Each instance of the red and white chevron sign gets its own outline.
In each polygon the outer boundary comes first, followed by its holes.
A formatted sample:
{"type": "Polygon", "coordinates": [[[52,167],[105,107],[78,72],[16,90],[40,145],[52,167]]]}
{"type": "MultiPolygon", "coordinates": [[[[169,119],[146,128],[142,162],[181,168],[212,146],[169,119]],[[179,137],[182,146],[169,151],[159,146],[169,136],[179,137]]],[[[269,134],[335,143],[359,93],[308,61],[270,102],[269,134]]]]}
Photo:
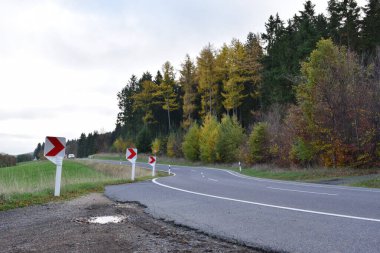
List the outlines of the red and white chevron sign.
{"type": "Polygon", "coordinates": [[[65,154],[66,140],[64,137],[52,137],[48,136],[45,140],[44,155],[45,157],[50,158],[55,158],[59,157],[63,158],[65,154]]]}
{"type": "Polygon", "coordinates": [[[156,157],[154,156],[149,156],[149,161],[148,162],[151,166],[155,166],[156,162],[156,157]]]}
{"type": "Polygon", "coordinates": [[[136,161],[137,157],[137,149],[135,148],[127,148],[126,155],[126,159],[133,163],[136,161]]]}

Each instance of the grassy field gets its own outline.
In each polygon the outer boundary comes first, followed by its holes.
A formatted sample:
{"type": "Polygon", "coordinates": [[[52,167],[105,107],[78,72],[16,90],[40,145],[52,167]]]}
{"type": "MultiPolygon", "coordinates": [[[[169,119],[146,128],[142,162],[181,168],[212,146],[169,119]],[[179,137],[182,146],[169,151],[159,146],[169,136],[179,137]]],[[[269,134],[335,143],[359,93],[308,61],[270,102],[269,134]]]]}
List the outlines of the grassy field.
{"type": "MultiPolygon", "coordinates": [[[[94,162],[78,162],[69,160],[65,160],[63,164],[61,188],[61,197],[53,197],[55,178],[55,165],[48,161],[37,161],[22,163],[16,166],[4,168],[0,168],[0,211],[18,207],[28,206],[28,205],[44,203],[53,200],[59,200],[72,198],[90,192],[98,192],[103,190],[105,185],[124,183],[130,182],[130,166],[126,165],[120,165],[102,164],[94,162]]],[[[151,171],[142,168],[136,167],[136,181],[150,179],[151,171]]]]}

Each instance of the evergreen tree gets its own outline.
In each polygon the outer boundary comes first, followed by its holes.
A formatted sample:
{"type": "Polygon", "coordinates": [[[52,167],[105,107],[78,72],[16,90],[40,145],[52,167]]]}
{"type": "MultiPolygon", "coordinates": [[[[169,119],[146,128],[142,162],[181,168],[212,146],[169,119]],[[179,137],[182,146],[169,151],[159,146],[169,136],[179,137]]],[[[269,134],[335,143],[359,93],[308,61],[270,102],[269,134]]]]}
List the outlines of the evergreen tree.
{"type": "Polygon", "coordinates": [[[208,46],[204,47],[200,53],[199,57],[197,57],[197,67],[198,72],[197,75],[199,83],[199,91],[201,94],[202,114],[205,115],[209,113],[213,115],[217,115],[218,103],[217,99],[218,91],[218,87],[216,83],[215,70],[215,55],[214,50],[210,44],[208,46]]]}
{"type": "Polygon", "coordinates": [[[237,158],[239,147],[243,139],[243,130],[235,117],[231,117],[226,114],[219,125],[219,135],[215,147],[216,152],[217,156],[217,160],[224,162],[236,162],[237,158]]]}
{"type": "Polygon", "coordinates": [[[365,16],[362,23],[362,50],[368,54],[373,54],[376,52],[376,48],[380,47],[380,0],[368,0],[368,2],[364,9],[365,16]]]}
{"type": "Polygon", "coordinates": [[[185,60],[181,65],[180,75],[180,79],[179,81],[184,90],[183,103],[183,124],[182,124],[184,128],[188,128],[192,123],[195,118],[197,118],[197,113],[195,112],[199,109],[197,106],[197,91],[198,85],[196,79],[196,68],[189,55],[186,55],[185,60]]]}
{"type": "Polygon", "coordinates": [[[162,83],[163,79],[163,77],[160,71],[157,71],[157,73],[155,77],[154,82],[155,83],[158,85],[160,85],[162,83]]]}
{"type": "Polygon", "coordinates": [[[156,119],[154,118],[153,111],[153,107],[158,104],[157,98],[158,90],[159,87],[153,82],[148,80],[144,80],[146,81],[143,81],[141,91],[133,96],[134,102],[135,100],[133,107],[134,112],[141,110],[143,114],[142,121],[143,119],[144,124],[149,125],[156,123],[156,119]]]}
{"type": "Polygon", "coordinates": [[[358,3],[354,0],[343,0],[342,5],[342,18],[344,22],[342,28],[341,27],[342,41],[342,45],[344,45],[349,49],[353,50],[357,50],[358,49],[359,41],[360,17],[360,9],[357,4],[358,3]]]}
{"type": "Polygon", "coordinates": [[[88,156],[87,149],[87,139],[85,133],[82,133],[80,136],[79,140],[78,141],[78,157],[81,158],[86,157],[88,156]]]}
{"type": "Polygon", "coordinates": [[[238,107],[242,104],[243,100],[247,95],[244,92],[244,83],[245,79],[243,75],[243,62],[246,58],[246,54],[245,49],[243,45],[240,41],[233,39],[231,45],[228,50],[227,62],[228,72],[228,79],[223,81],[223,87],[224,93],[222,93],[224,99],[223,104],[228,113],[229,112],[232,111],[233,116],[237,116],[237,111],[238,107]]]}
{"type": "Polygon", "coordinates": [[[163,70],[163,79],[161,85],[159,86],[159,90],[158,94],[162,97],[163,101],[162,104],[162,108],[167,111],[168,121],[168,129],[170,132],[171,128],[171,121],[170,112],[178,109],[178,105],[177,96],[175,92],[175,78],[174,69],[172,65],[171,65],[169,61],[165,62],[162,68],[163,70]]]}
{"type": "Polygon", "coordinates": [[[134,136],[136,135],[139,124],[138,112],[134,111],[134,96],[138,90],[138,86],[137,77],[134,75],[132,75],[127,85],[117,94],[118,102],[118,106],[120,110],[117,117],[117,124],[119,124],[122,129],[122,134],[129,136],[134,136]]]}

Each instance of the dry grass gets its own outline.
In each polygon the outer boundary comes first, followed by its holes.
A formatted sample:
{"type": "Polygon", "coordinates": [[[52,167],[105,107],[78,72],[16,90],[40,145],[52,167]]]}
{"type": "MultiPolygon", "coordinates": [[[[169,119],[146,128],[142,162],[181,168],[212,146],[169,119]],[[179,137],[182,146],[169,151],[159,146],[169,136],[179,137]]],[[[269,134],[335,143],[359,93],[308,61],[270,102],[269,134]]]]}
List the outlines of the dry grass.
{"type": "MultiPolygon", "coordinates": [[[[101,163],[96,161],[88,160],[78,160],[78,162],[84,164],[101,173],[103,173],[112,177],[122,179],[130,179],[131,177],[131,169],[132,171],[131,165],[120,164],[115,164],[101,163]]],[[[135,178],[150,176],[151,174],[151,170],[137,166],[136,165],[135,178]]]]}

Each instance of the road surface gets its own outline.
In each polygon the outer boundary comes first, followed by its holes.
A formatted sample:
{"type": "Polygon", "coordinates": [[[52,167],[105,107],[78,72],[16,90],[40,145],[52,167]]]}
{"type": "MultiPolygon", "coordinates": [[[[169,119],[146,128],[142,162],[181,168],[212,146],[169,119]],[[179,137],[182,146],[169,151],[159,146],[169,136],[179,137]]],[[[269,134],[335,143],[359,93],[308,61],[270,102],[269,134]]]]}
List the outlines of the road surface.
{"type": "MultiPolygon", "coordinates": [[[[139,202],[147,207],[146,211],[155,217],[164,219],[199,230],[211,235],[226,239],[235,241],[264,250],[279,252],[329,252],[334,253],[345,252],[380,252],[380,190],[373,189],[291,182],[247,177],[231,171],[207,168],[180,166],[171,166],[172,176],[134,184],[110,186],[106,187],[105,194],[110,198],[117,201],[135,201],[139,202]]],[[[157,169],[168,170],[168,165],[157,165],[157,169]]],[[[142,166],[149,166],[144,164],[138,164],[142,166]]]]}

